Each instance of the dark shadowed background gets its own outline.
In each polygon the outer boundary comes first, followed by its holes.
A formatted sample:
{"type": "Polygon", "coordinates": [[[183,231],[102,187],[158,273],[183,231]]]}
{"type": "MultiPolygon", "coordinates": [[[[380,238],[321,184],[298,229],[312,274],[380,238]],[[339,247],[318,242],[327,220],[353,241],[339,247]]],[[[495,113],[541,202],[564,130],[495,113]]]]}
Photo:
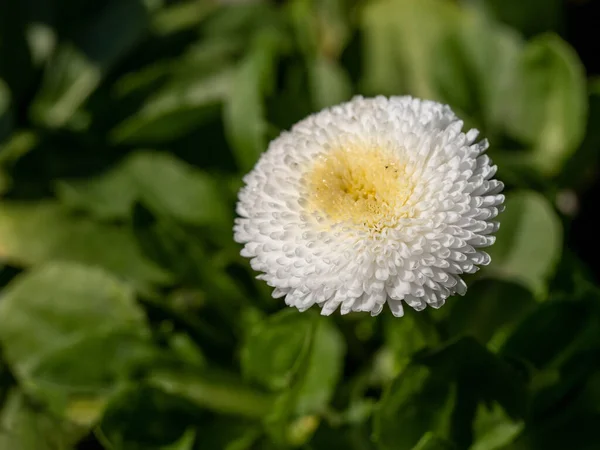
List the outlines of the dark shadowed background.
{"type": "Polygon", "coordinates": [[[599,230],[600,77],[600,17],[594,0],[292,0],[288,1],[200,0],[0,0],[0,450],[248,450],[252,449],[457,450],[600,449],[600,349],[599,230]],[[359,95],[411,95],[444,102],[491,141],[489,155],[499,167],[498,178],[506,183],[506,206],[490,266],[468,279],[468,295],[449,299],[444,307],[395,319],[386,311],[375,319],[361,313],[328,317],[287,309],[254,274],[232,238],[235,199],[242,180],[272,138],[308,114],[359,95]]]}

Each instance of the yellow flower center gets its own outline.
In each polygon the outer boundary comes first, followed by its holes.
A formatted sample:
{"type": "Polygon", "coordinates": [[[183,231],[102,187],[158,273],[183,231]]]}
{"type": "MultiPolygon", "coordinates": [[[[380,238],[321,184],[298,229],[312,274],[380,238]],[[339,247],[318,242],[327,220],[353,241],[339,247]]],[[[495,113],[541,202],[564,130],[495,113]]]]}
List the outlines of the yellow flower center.
{"type": "Polygon", "coordinates": [[[324,213],[335,222],[350,222],[356,225],[363,225],[369,228],[381,228],[395,225],[398,219],[409,216],[408,212],[399,210],[407,201],[414,187],[407,174],[406,167],[396,154],[381,148],[350,147],[334,149],[315,163],[307,178],[307,182],[310,206],[313,212],[324,213]]]}

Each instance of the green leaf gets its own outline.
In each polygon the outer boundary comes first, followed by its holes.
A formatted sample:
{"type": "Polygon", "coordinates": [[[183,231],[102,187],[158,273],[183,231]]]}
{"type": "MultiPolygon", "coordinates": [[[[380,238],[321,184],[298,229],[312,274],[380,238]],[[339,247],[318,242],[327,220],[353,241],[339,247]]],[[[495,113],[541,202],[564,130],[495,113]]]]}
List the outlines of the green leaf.
{"type": "Polygon", "coordinates": [[[425,434],[413,449],[414,450],[452,450],[456,448],[452,443],[446,440],[441,438],[430,432],[425,434]]]}
{"type": "Polygon", "coordinates": [[[192,130],[209,118],[218,115],[218,108],[229,96],[234,78],[231,68],[225,67],[213,73],[186,79],[175,78],[155,93],[151,94],[145,101],[139,110],[114,128],[110,135],[112,143],[150,143],[154,144],[179,138],[192,130]]]}
{"type": "Polygon", "coordinates": [[[466,127],[476,127],[484,131],[491,142],[495,134],[499,133],[504,117],[505,104],[510,98],[510,82],[522,44],[519,38],[513,32],[466,8],[461,15],[461,19],[433,49],[435,62],[432,66],[432,82],[435,88],[437,100],[449,104],[461,119],[466,120],[466,127]]]}
{"type": "Polygon", "coordinates": [[[298,399],[295,408],[297,414],[302,415],[322,413],[329,404],[342,373],[345,345],[343,336],[330,320],[320,317],[315,329],[305,367],[300,377],[295,381],[298,399]]]}
{"type": "Polygon", "coordinates": [[[600,160],[600,156],[597,150],[600,145],[600,109],[600,77],[596,77],[588,80],[588,106],[589,110],[587,123],[585,137],[580,147],[574,155],[566,163],[560,177],[559,184],[564,187],[576,189],[585,189],[595,180],[597,167],[600,160]]]}
{"type": "Polygon", "coordinates": [[[479,400],[488,401],[497,401],[507,412],[512,417],[523,417],[528,406],[526,376],[503,359],[488,350],[474,339],[470,337],[465,337],[451,343],[440,349],[424,353],[417,357],[415,361],[428,367],[437,375],[447,380],[455,380],[468,387],[469,393],[479,400]]]}
{"type": "Polygon", "coordinates": [[[4,81],[0,78],[0,143],[2,143],[9,133],[12,126],[11,99],[10,89],[4,81]]]}
{"type": "Polygon", "coordinates": [[[264,417],[272,408],[273,398],[269,395],[259,390],[252,388],[233,375],[216,371],[199,371],[195,368],[156,368],[146,379],[150,385],[165,392],[185,399],[203,409],[208,409],[217,413],[228,414],[256,419],[264,417]]]}
{"type": "Polygon", "coordinates": [[[149,352],[145,340],[147,331],[143,313],[136,303],[131,288],[103,271],[71,263],[52,263],[34,269],[13,281],[4,292],[3,300],[0,304],[0,339],[5,357],[15,375],[27,392],[45,402],[54,411],[82,424],[92,423],[102,411],[106,399],[130,373],[138,362],[146,358],[149,352]]]}
{"type": "Polygon", "coordinates": [[[337,63],[323,58],[319,58],[312,62],[309,68],[310,86],[311,84],[313,102],[315,109],[320,110],[327,107],[336,105],[346,101],[350,100],[352,89],[349,77],[344,68],[337,63]]]}
{"type": "Polygon", "coordinates": [[[186,400],[151,387],[143,385],[128,387],[110,402],[99,426],[101,440],[107,444],[107,448],[134,450],[184,450],[191,449],[193,445],[195,432],[187,429],[193,424],[206,420],[206,414],[192,403],[186,400]]]}
{"type": "Polygon", "coordinates": [[[479,405],[474,423],[474,443],[469,450],[494,450],[503,448],[511,442],[523,430],[524,426],[522,421],[516,421],[507,416],[501,407],[494,402],[489,408],[481,404],[479,405]]]}
{"type": "Polygon", "coordinates": [[[559,26],[561,22],[561,15],[563,12],[563,3],[559,0],[530,0],[526,2],[522,2],[518,0],[476,0],[476,3],[481,3],[485,10],[501,21],[520,31],[528,36],[532,36],[541,32],[552,31],[560,31],[559,26]]]}
{"type": "Polygon", "coordinates": [[[93,21],[81,25],[74,45],[65,43],[60,45],[49,62],[44,74],[41,88],[31,105],[31,116],[35,122],[51,128],[56,128],[65,126],[97,87],[106,74],[133,46],[143,35],[148,22],[147,4],[141,0],[124,0],[109,3],[93,21]]]}
{"type": "Polygon", "coordinates": [[[380,449],[401,450],[414,448],[429,431],[441,435],[445,436],[454,402],[455,390],[451,382],[436,371],[420,366],[410,365],[405,370],[389,387],[384,394],[374,417],[374,437],[380,449]]]}
{"type": "Polygon", "coordinates": [[[308,314],[301,314],[296,311],[284,310],[267,318],[267,319],[255,326],[245,341],[241,351],[241,362],[243,373],[247,378],[274,390],[282,389],[290,385],[292,378],[299,369],[303,354],[307,351],[311,341],[311,335],[313,324],[313,317],[308,314]]]}
{"type": "Polygon", "coordinates": [[[411,0],[378,0],[368,4],[363,11],[361,24],[365,35],[365,47],[363,51],[367,58],[363,76],[364,89],[369,93],[378,94],[396,94],[407,93],[423,98],[435,99],[437,92],[433,78],[437,63],[436,50],[451,32],[452,28],[459,25],[460,9],[448,2],[432,0],[422,0],[418,2],[411,0]]]}
{"type": "Polygon", "coordinates": [[[600,344],[600,313],[598,309],[599,294],[589,294],[582,299],[574,300],[560,300],[548,302],[540,306],[524,319],[508,339],[501,350],[502,354],[526,359],[539,369],[558,369],[574,355],[591,349],[598,348],[600,344]]]}
{"type": "Polygon", "coordinates": [[[308,440],[318,425],[318,417],[326,411],[342,372],[344,353],[345,349],[343,339],[338,329],[328,320],[311,313],[302,313],[285,311],[268,318],[262,327],[263,340],[259,340],[251,334],[250,340],[255,339],[252,353],[246,351],[246,366],[258,373],[257,367],[248,358],[261,358],[257,363],[268,360],[269,356],[273,357],[277,354],[276,378],[265,372],[261,375],[282,391],[276,400],[270,413],[265,420],[272,438],[281,445],[301,445],[308,440]],[[275,320],[278,328],[274,334],[274,327],[269,327],[270,320],[275,320]],[[258,355],[261,348],[267,358],[263,359],[258,355]],[[285,331],[289,334],[294,333],[292,339],[285,336],[285,331]],[[286,323],[295,324],[284,328],[286,323]],[[278,336],[282,343],[277,343],[278,336]],[[303,330],[296,333],[296,329],[303,330]]]}
{"type": "Polygon", "coordinates": [[[577,148],[583,139],[586,125],[587,105],[585,73],[581,63],[573,49],[558,36],[544,35],[533,39],[524,49],[519,59],[513,81],[510,98],[505,115],[505,124],[510,135],[532,148],[531,158],[534,165],[546,175],[555,175],[577,148]]]}
{"type": "Polygon", "coordinates": [[[560,257],[562,246],[562,228],[560,220],[550,204],[544,197],[533,191],[514,191],[506,196],[506,211],[501,214],[499,218],[501,226],[497,234],[497,239],[495,244],[487,250],[491,257],[492,263],[486,271],[487,275],[494,276],[521,284],[539,296],[543,296],[547,281],[554,271],[560,257]]]}
{"type": "Polygon", "coordinates": [[[12,390],[3,405],[0,415],[0,448],[4,449],[27,450],[43,450],[72,449],[80,438],[85,434],[85,430],[71,423],[61,420],[33,403],[19,390],[12,390]]]}
{"type": "Polygon", "coordinates": [[[281,43],[281,36],[273,30],[267,29],[256,36],[249,52],[239,64],[234,77],[223,112],[226,135],[241,171],[245,172],[251,169],[258,159],[260,154],[267,149],[267,125],[265,117],[264,97],[272,88],[276,59],[281,43]]]}
{"type": "Polygon", "coordinates": [[[479,341],[485,343],[492,339],[496,342],[505,337],[508,331],[528,312],[535,306],[535,301],[530,291],[521,285],[507,281],[482,278],[470,286],[465,296],[452,299],[449,305],[450,311],[447,321],[448,330],[451,336],[471,335],[479,341]]]}
{"type": "Polygon", "coordinates": [[[100,224],[84,218],[72,216],[58,204],[48,201],[35,203],[26,203],[6,202],[0,204],[0,256],[11,263],[20,266],[28,266],[56,259],[79,262],[102,267],[142,286],[146,286],[151,283],[167,283],[170,276],[142,256],[130,231],[122,226],[100,224]]]}
{"type": "Polygon", "coordinates": [[[434,347],[439,344],[440,339],[434,325],[425,314],[417,313],[413,311],[406,311],[405,315],[402,320],[398,320],[389,314],[384,317],[384,333],[387,345],[392,351],[394,363],[394,373],[398,374],[409,364],[414,354],[427,347],[434,347]]]}
{"type": "Polygon", "coordinates": [[[118,166],[106,173],[97,177],[80,181],[61,181],[56,184],[57,195],[64,204],[74,209],[86,211],[101,219],[124,219],[130,217],[134,202],[140,200],[158,214],[166,215],[176,220],[193,225],[222,225],[230,221],[230,214],[214,180],[210,176],[167,153],[148,151],[137,151],[128,156],[118,166]]]}
{"type": "MultiPolygon", "coordinates": [[[[239,280],[229,275],[226,271],[227,259],[214,257],[210,259],[206,243],[198,235],[204,230],[195,228],[188,228],[164,217],[158,217],[138,202],[134,209],[133,222],[134,232],[140,248],[148,258],[172,273],[175,281],[201,290],[205,297],[207,306],[211,306],[227,320],[227,328],[224,332],[238,331],[243,326],[240,321],[250,304],[239,280]]],[[[230,243],[230,227],[224,229],[211,229],[211,244],[226,245],[230,243]]],[[[214,328],[224,324],[214,323],[214,328]]],[[[206,308],[203,313],[207,313],[206,308]]]]}
{"type": "Polygon", "coordinates": [[[196,437],[196,433],[193,429],[189,429],[183,435],[180,440],[171,445],[161,448],[161,450],[193,450],[193,446],[195,442],[196,437]]]}
{"type": "Polygon", "coordinates": [[[153,18],[151,26],[154,32],[161,35],[173,34],[197,26],[218,7],[218,2],[202,0],[193,0],[187,2],[170,5],[166,5],[166,7],[159,9],[153,18]]]}

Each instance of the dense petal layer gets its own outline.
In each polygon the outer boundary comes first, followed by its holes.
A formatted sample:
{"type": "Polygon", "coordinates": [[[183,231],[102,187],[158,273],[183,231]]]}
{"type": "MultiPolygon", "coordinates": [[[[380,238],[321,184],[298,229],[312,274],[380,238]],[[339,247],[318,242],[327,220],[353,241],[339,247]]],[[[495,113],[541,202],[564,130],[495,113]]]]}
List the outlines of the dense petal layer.
{"type": "Polygon", "coordinates": [[[494,179],[496,168],[484,151],[488,148],[487,140],[476,142],[478,131],[462,132],[463,124],[446,105],[409,97],[358,98],[310,116],[274,140],[254,168],[244,179],[245,185],[240,192],[234,231],[236,241],[245,244],[241,254],[251,259],[251,265],[274,290],[273,296],[285,298],[286,303],[303,311],[318,303],[325,315],[339,308],[343,314],[355,310],[380,314],[386,302],[394,315],[402,316],[404,303],[417,310],[430,306],[441,307],[448,296],[465,293],[467,287],[459,275],[478,271],[478,266],[489,264],[491,257],[480,248],[492,245],[498,224],[495,220],[503,205],[502,183],[494,179]]]}

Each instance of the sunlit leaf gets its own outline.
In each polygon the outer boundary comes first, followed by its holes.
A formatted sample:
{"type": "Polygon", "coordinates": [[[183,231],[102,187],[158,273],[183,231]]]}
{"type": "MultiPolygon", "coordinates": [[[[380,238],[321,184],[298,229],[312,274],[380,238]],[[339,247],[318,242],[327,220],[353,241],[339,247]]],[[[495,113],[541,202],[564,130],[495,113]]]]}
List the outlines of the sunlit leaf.
{"type": "Polygon", "coordinates": [[[549,202],[541,195],[532,191],[517,191],[507,195],[505,212],[500,215],[501,226],[497,234],[497,239],[495,244],[487,250],[491,256],[492,260],[490,267],[486,270],[489,275],[493,274],[514,282],[521,283],[535,293],[540,295],[544,292],[546,282],[553,272],[560,256],[562,247],[562,226],[560,220],[549,202]]]}
{"type": "Polygon", "coordinates": [[[28,266],[52,260],[60,260],[75,261],[105,268],[122,277],[142,285],[167,282],[170,278],[165,272],[143,257],[130,230],[122,226],[100,224],[85,218],[73,216],[55,202],[46,201],[35,203],[9,202],[0,204],[0,255],[4,260],[20,266],[28,266]]]}
{"type": "Polygon", "coordinates": [[[390,315],[384,318],[384,330],[386,341],[392,352],[394,363],[394,372],[398,373],[406,367],[415,353],[427,347],[433,347],[439,344],[440,338],[432,322],[422,315],[408,310],[401,321],[395,320],[397,319],[390,315]]]}
{"type": "Polygon", "coordinates": [[[293,377],[299,368],[299,364],[302,360],[302,356],[307,350],[311,340],[311,333],[313,325],[311,315],[303,315],[291,310],[285,310],[268,318],[253,329],[247,339],[242,350],[242,369],[247,377],[258,382],[271,389],[281,389],[289,386],[293,377]]]}
{"type": "Polygon", "coordinates": [[[491,407],[487,407],[482,404],[479,405],[474,423],[474,444],[469,448],[472,450],[493,450],[502,448],[509,443],[523,430],[524,426],[523,421],[514,420],[507,416],[499,405],[493,403],[491,407]]]}
{"type": "Polygon", "coordinates": [[[62,202],[74,209],[88,211],[101,219],[120,219],[129,217],[135,201],[141,201],[158,213],[167,215],[182,222],[196,225],[221,224],[227,221],[229,214],[223,202],[215,181],[207,174],[166,153],[146,151],[138,151],[127,157],[120,165],[103,175],[82,181],[63,181],[56,183],[57,193],[62,202]]]}
{"type": "Polygon", "coordinates": [[[586,124],[587,105],[584,70],[574,51],[556,35],[544,35],[531,41],[524,49],[519,59],[511,90],[511,100],[507,105],[505,120],[506,126],[511,135],[532,148],[532,161],[542,172],[551,175],[556,174],[582,141],[586,124]]]}
{"type": "Polygon", "coordinates": [[[73,424],[62,420],[36,405],[21,392],[17,390],[12,390],[3,405],[0,415],[0,448],[6,449],[31,450],[54,450],[71,449],[74,445],[85,433],[84,429],[73,424]]]}
{"type": "Polygon", "coordinates": [[[256,37],[250,51],[240,63],[235,73],[224,109],[224,123],[227,136],[241,171],[247,171],[253,166],[262,152],[266,150],[267,142],[267,125],[265,117],[264,95],[272,89],[273,75],[277,55],[281,41],[279,34],[273,30],[266,30],[256,37]]]}
{"type": "Polygon", "coordinates": [[[367,5],[363,15],[363,28],[366,35],[364,53],[369,59],[363,74],[365,86],[369,93],[386,94],[411,94],[422,98],[435,99],[437,92],[433,78],[438,61],[435,57],[437,47],[448,37],[460,19],[459,9],[448,2],[429,0],[415,2],[411,0],[378,0],[367,5]]]}
{"type": "Polygon", "coordinates": [[[36,268],[13,281],[5,291],[0,307],[0,339],[6,360],[27,392],[41,400],[54,411],[78,423],[91,424],[101,413],[106,399],[131,372],[137,362],[147,358],[149,352],[145,339],[147,331],[142,311],[137,305],[130,288],[114,277],[100,270],[70,263],[53,263],[36,268]]]}

